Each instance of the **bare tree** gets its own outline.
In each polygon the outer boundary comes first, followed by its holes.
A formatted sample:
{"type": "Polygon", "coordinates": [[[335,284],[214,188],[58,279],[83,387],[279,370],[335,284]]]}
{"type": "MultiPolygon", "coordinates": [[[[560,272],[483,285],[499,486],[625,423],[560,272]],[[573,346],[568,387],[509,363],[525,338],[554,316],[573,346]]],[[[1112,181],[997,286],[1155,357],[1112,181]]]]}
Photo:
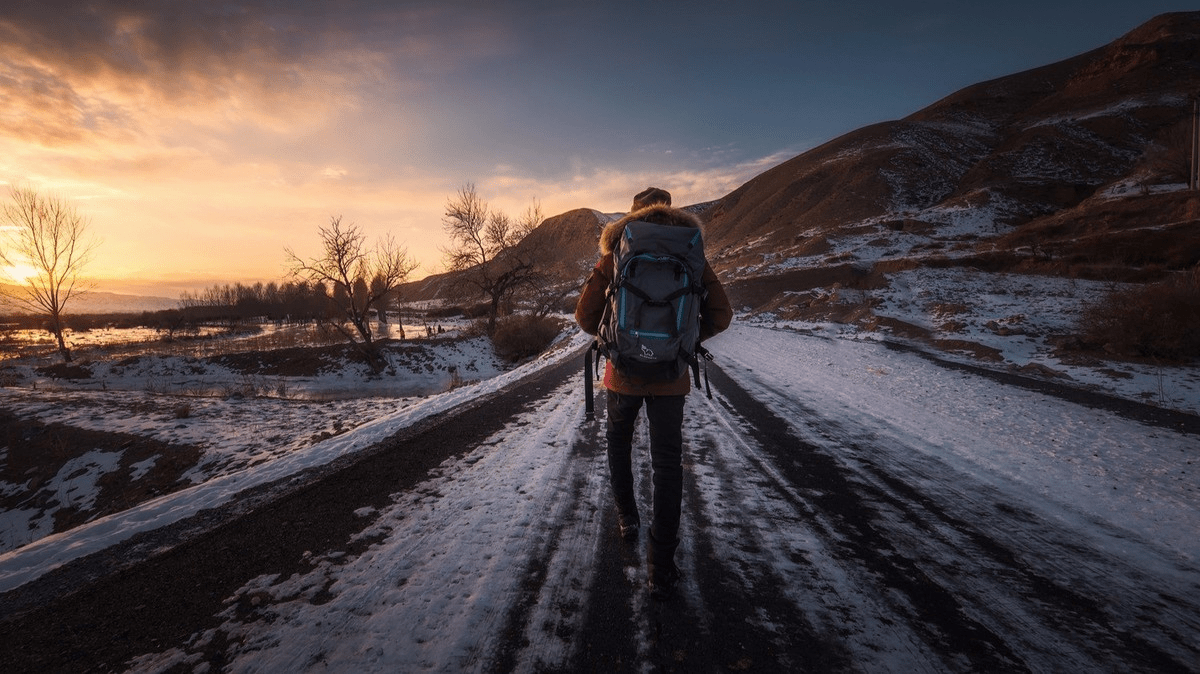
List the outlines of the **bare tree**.
{"type": "Polygon", "coordinates": [[[538,252],[528,245],[518,246],[543,221],[540,206],[536,202],[516,221],[500,211],[492,211],[478,194],[474,185],[468,183],[447,204],[442,224],[451,240],[451,245],[443,250],[448,271],[458,273],[462,283],[472,287],[489,300],[488,333],[494,332],[497,317],[503,304],[511,301],[517,290],[523,287],[535,287],[542,275],[536,262],[538,252]]]}
{"type": "Polygon", "coordinates": [[[353,224],[342,226],[341,216],[332,218],[329,225],[319,228],[323,251],[322,256],[305,261],[290,249],[286,249],[292,275],[313,284],[329,285],[332,290],[329,296],[332,307],[329,316],[331,324],[352,343],[359,345],[372,362],[376,359],[370,316],[370,309],[380,303],[419,266],[391,236],[385,236],[371,249],[367,248],[366,236],[353,224]]]}
{"type": "Polygon", "coordinates": [[[76,209],[61,198],[40,195],[31,188],[12,188],[10,201],[0,209],[6,226],[4,244],[0,249],[0,259],[6,266],[18,268],[28,266],[32,271],[15,290],[7,290],[3,293],[21,306],[46,317],[49,331],[54,335],[64,362],[71,362],[71,355],[63,336],[65,307],[69,301],[90,289],[94,285],[82,278],[82,272],[99,242],[86,238],[87,222],[76,209]]]}

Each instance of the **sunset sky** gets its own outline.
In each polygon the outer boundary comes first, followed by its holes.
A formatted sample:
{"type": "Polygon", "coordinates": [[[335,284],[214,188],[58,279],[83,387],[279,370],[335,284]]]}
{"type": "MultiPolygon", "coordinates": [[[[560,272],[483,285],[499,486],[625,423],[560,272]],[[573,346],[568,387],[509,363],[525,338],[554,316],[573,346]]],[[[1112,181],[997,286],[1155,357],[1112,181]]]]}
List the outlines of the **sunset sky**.
{"type": "Polygon", "coordinates": [[[171,297],[216,283],[283,280],[285,245],[305,255],[316,254],[317,228],[337,215],[374,237],[389,232],[422,264],[417,276],[441,271],[442,213],[447,199],[468,181],[493,205],[516,216],[537,198],[547,216],[582,207],[623,212],[635,192],[651,184],[669,189],[680,205],[719,198],[767,168],[855,128],[908,115],[962,87],[1072,56],[1110,42],[1159,13],[1188,9],[1179,2],[1098,0],[871,2],[851,0],[774,1],[409,2],[266,0],[259,2],[59,2],[4,0],[0,3],[0,186],[19,185],[72,200],[101,242],[89,270],[104,290],[171,297]]]}

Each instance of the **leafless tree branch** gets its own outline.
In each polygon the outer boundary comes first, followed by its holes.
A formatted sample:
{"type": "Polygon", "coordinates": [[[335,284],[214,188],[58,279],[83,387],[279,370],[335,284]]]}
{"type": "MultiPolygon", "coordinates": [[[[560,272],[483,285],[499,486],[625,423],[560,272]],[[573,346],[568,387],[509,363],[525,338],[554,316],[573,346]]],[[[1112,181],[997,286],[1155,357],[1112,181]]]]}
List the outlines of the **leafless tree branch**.
{"type": "Polygon", "coordinates": [[[450,246],[442,249],[448,271],[457,272],[464,283],[472,287],[489,300],[488,331],[494,331],[498,314],[503,303],[511,300],[518,288],[535,286],[541,275],[532,246],[521,245],[542,220],[540,206],[535,202],[516,222],[502,212],[490,210],[473,185],[468,183],[447,204],[442,224],[451,241],[450,246]]]}
{"type": "Polygon", "coordinates": [[[330,224],[319,228],[323,252],[321,256],[306,260],[289,248],[285,248],[291,275],[311,283],[325,284],[332,288],[330,322],[351,342],[362,346],[365,353],[374,358],[373,337],[370,316],[370,310],[383,311],[385,301],[420,265],[409,257],[407,250],[389,235],[381,238],[374,248],[368,248],[365,234],[355,225],[343,225],[339,216],[331,218],[330,224]]]}
{"type": "Polygon", "coordinates": [[[93,284],[83,278],[83,270],[91,259],[98,242],[87,237],[87,222],[76,209],[61,198],[40,195],[31,188],[12,188],[10,200],[0,210],[6,225],[4,246],[0,246],[0,261],[10,267],[28,265],[35,271],[13,290],[5,290],[4,294],[21,306],[47,317],[49,330],[55,337],[64,362],[71,362],[71,355],[64,338],[64,311],[68,302],[91,288],[93,284]]]}

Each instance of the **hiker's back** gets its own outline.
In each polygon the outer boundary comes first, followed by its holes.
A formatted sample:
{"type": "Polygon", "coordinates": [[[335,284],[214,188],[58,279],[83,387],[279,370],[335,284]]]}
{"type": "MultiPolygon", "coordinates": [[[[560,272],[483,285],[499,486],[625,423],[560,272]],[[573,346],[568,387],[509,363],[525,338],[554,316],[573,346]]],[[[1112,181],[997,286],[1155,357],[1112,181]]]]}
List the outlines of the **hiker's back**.
{"type": "Polygon", "coordinates": [[[608,304],[599,331],[599,345],[614,368],[626,376],[646,381],[675,381],[695,362],[695,351],[699,342],[699,314],[705,291],[702,280],[706,264],[702,235],[698,228],[634,220],[626,224],[613,251],[612,283],[608,292],[608,304]]]}

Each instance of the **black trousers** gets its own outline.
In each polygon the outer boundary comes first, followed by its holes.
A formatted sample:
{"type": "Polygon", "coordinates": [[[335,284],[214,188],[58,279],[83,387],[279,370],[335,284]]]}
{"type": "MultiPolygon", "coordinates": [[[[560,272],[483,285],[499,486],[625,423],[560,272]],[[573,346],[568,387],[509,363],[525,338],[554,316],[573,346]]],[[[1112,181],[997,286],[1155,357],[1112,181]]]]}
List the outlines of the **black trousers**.
{"type": "Polygon", "coordinates": [[[673,568],[675,551],[679,542],[678,535],[681,511],[682,487],[682,427],[685,396],[638,396],[616,393],[610,390],[607,395],[607,453],[612,489],[617,506],[622,515],[639,521],[632,469],[632,440],[639,410],[644,406],[649,427],[653,493],[652,519],[648,549],[649,570],[652,575],[655,568],[673,568]]]}

